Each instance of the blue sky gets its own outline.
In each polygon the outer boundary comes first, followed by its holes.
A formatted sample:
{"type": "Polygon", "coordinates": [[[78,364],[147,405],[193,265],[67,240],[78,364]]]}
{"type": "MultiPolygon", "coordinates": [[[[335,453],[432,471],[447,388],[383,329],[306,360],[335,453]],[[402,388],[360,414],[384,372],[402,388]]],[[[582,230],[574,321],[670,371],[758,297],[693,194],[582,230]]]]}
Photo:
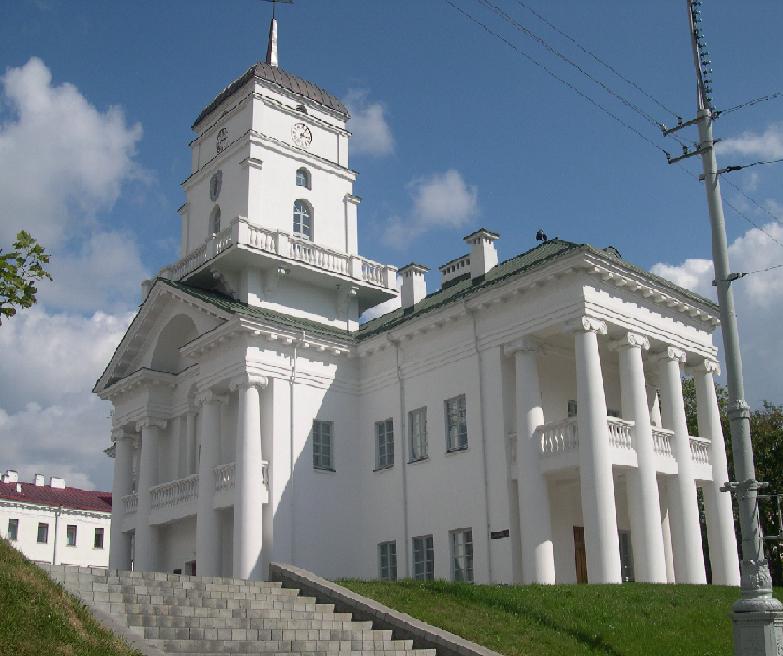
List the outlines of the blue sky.
{"type": "MultiPolygon", "coordinates": [[[[3,466],[63,468],[84,484],[110,484],[104,462],[74,467],[46,432],[84,430],[84,457],[95,451],[94,439],[106,442],[106,407],[88,398],[89,390],[138,300],[138,280],[178,257],[180,183],[189,172],[190,123],[214,95],[264,54],[271,6],[258,0],[186,1],[19,0],[6,6],[0,29],[0,157],[10,200],[0,212],[2,241],[24,226],[50,237],[60,273],[35,312],[0,327],[0,346],[23,355],[36,376],[4,389],[23,363],[0,364],[0,432],[42,434],[9,453],[3,466]],[[80,336],[85,343],[79,368],[61,380],[68,344],[80,336]],[[59,382],[48,392],[35,385],[42,377],[59,382]],[[51,105],[35,122],[35,102],[51,105]],[[96,153],[89,163],[79,152],[96,153]]],[[[357,117],[353,167],[359,171],[360,251],[368,257],[401,265],[414,259],[431,267],[430,288],[436,286],[437,265],[465,252],[460,238],[481,224],[502,234],[499,246],[503,259],[534,246],[536,229],[573,241],[617,246],[625,258],[708,295],[710,240],[703,188],[651,146],[458,13],[446,0],[298,0],[280,8],[280,66],[352,101],[357,117]],[[431,208],[445,193],[446,215],[431,208]],[[410,238],[389,226],[414,229],[410,238]]],[[[649,3],[524,0],[526,4],[587,46],[665,105],[688,119],[694,112],[695,96],[684,0],[649,3]]],[[[704,2],[704,26],[713,62],[716,105],[722,109],[783,88],[780,29],[783,5],[772,0],[744,3],[704,2]]],[[[783,164],[732,174],[731,180],[766,209],[760,210],[734,188],[724,187],[726,199],[746,213],[746,220],[727,207],[727,229],[738,269],[748,270],[783,263],[783,247],[752,227],[747,218],[783,242],[779,222],[783,200],[783,164]]],[[[740,304],[750,400],[783,400],[783,382],[768,358],[782,345],[767,327],[782,318],[783,275],[780,270],[750,277],[736,286],[751,299],[740,304]]],[[[716,134],[726,140],[721,165],[783,156],[783,98],[727,115],[716,124],[716,134]]],[[[680,147],[660,137],[653,126],[475,0],[451,0],[673,154],[680,147]]],[[[657,120],[671,123],[673,116],[601,67],[514,0],[491,0],[657,120]]]]}

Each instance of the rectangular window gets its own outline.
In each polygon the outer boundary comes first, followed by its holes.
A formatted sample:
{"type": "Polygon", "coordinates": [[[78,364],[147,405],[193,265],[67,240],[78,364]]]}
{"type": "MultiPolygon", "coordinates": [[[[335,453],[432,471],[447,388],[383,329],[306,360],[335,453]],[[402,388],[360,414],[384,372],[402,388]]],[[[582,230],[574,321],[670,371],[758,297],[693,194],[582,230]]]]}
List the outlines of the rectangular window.
{"type": "Polygon", "coordinates": [[[389,580],[393,581],[397,579],[397,568],[396,545],[396,541],[383,542],[378,545],[379,563],[379,576],[381,580],[389,580]]]}
{"type": "Polygon", "coordinates": [[[577,400],[569,400],[567,404],[567,416],[570,418],[577,416],[577,400]]]}
{"type": "Polygon", "coordinates": [[[104,528],[100,528],[95,528],[94,539],[94,549],[104,549],[104,528]]]}
{"type": "Polygon", "coordinates": [[[77,525],[67,525],[67,546],[76,546],[77,532],[77,525]]]}
{"type": "Polygon", "coordinates": [[[8,541],[16,541],[18,537],[18,529],[19,519],[9,519],[8,521],[7,536],[8,541]]]}
{"type": "Polygon", "coordinates": [[[457,581],[473,582],[473,556],[472,529],[457,529],[449,533],[450,539],[452,580],[457,581]]]}
{"type": "Polygon", "coordinates": [[[49,527],[48,523],[39,523],[37,533],[37,542],[43,544],[48,543],[48,535],[49,527]]]}
{"type": "Polygon", "coordinates": [[[323,421],[313,420],[313,465],[315,469],[320,469],[334,471],[333,446],[333,422],[329,421],[323,421]]]}
{"type": "Polygon", "coordinates": [[[447,451],[453,451],[466,449],[468,445],[467,436],[466,409],[466,396],[463,394],[445,401],[446,435],[447,451]]]}
{"type": "Polygon", "coordinates": [[[414,461],[424,459],[428,457],[427,446],[427,429],[426,406],[409,412],[410,461],[414,461]]]}
{"type": "Polygon", "coordinates": [[[388,419],[384,421],[375,422],[376,451],[375,468],[378,469],[391,468],[394,464],[394,446],[393,423],[393,419],[388,419]]]}
{"type": "Polygon", "coordinates": [[[427,536],[415,537],[412,539],[413,553],[413,578],[419,580],[434,580],[434,559],[433,536],[429,535],[427,536]]]}

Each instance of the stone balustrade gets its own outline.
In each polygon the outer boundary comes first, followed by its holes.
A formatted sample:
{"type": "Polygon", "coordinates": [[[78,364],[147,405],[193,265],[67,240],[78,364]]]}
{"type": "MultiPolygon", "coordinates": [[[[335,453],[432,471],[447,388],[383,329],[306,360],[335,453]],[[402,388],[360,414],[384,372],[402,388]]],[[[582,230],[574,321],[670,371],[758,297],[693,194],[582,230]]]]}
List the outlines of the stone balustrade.
{"type": "Polygon", "coordinates": [[[357,255],[351,255],[333,250],[298,237],[283,231],[269,229],[249,223],[246,218],[236,217],[229,226],[206,241],[175,263],[160,270],[159,276],[173,280],[180,280],[235,244],[246,246],[333,273],[345,276],[386,289],[396,290],[396,267],[375,262],[357,255]]]}
{"type": "Polygon", "coordinates": [[[151,510],[156,510],[162,508],[175,506],[193,501],[197,498],[198,490],[198,473],[185,478],[158,485],[150,488],[151,504],[151,510]]]}
{"type": "Polygon", "coordinates": [[[535,438],[539,443],[540,454],[545,457],[565,453],[578,449],[578,436],[576,418],[572,417],[565,420],[540,426],[535,432],[535,438]]]}
{"type": "Polygon", "coordinates": [[[711,440],[703,438],[691,436],[689,439],[690,441],[690,450],[693,461],[698,464],[709,465],[711,462],[711,440]]]}
{"type": "Polygon", "coordinates": [[[674,434],[673,431],[652,426],[652,432],[654,452],[658,455],[669,458],[674,458],[672,446],[672,442],[674,434]]]}
{"type": "Polygon", "coordinates": [[[126,514],[133,513],[137,512],[138,502],[138,496],[135,492],[122,497],[121,501],[122,501],[124,511],[126,514]]]}
{"type": "Polygon", "coordinates": [[[220,492],[234,488],[236,483],[236,471],[235,462],[219,465],[214,468],[214,482],[215,492],[220,492]]]}
{"type": "Polygon", "coordinates": [[[632,434],[632,429],[635,423],[630,421],[625,421],[615,417],[608,417],[609,440],[610,446],[620,449],[629,450],[634,450],[632,434]]]}

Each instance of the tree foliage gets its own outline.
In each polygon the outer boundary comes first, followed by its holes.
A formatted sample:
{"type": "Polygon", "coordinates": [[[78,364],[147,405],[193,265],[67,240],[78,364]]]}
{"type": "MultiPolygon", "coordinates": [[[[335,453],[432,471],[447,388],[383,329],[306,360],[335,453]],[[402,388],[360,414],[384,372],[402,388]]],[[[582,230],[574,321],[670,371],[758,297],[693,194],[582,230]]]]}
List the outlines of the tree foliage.
{"type": "MultiPolygon", "coordinates": [[[[762,495],[783,494],[783,406],[764,401],[761,408],[751,410],[750,427],[756,475],[756,479],[768,484],[768,488],[762,491],[762,495]]],[[[727,413],[728,397],[727,388],[716,383],[716,390],[727,454],[729,479],[736,481],[731,444],[731,436],[730,425],[727,413]]],[[[763,534],[767,536],[779,535],[781,532],[775,499],[761,499],[759,503],[759,512],[763,534]]],[[[689,435],[698,435],[695,388],[693,379],[684,379],[683,384],[683,392],[689,435]]],[[[783,543],[776,541],[767,541],[765,545],[775,584],[780,586],[783,582],[783,543]]],[[[739,543],[739,527],[737,517],[737,506],[734,502],[735,524],[739,543]]]]}
{"type": "Polygon", "coordinates": [[[44,249],[30,234],[23,230],[17,234],[11,251],[4,253],[0,248],[0,325],[3,319],[15,316],[18,307],[23,309],[31,307],[37,300],[37,282],[44,279],[53,279],[44,266],[49,263],[50,256],[44,249]]]}

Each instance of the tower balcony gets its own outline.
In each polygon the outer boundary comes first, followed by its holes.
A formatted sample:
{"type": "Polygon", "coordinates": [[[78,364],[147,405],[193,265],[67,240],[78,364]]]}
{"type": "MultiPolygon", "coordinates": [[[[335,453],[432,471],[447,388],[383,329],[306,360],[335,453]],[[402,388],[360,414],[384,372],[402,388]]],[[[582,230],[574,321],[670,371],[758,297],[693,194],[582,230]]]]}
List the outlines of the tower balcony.
{"type": "Polygon", "coordinates": [[[359,256],[333,250],[283,231],[270,229],[252,224],[244,217],[237,217],[227,227],[207,240],[178,261],[160,270],[158,276],[176,281],[208,281],[211,277],[210,266],[219,262],[221,271],[240,270],[249,266],[267,270],[277,273],[282,269],[293,278],[318,286],[330,286],[348,284],[356,290],[361,311],[398,295],[396,281],[397,267],[383,264],[359,256]]]}

